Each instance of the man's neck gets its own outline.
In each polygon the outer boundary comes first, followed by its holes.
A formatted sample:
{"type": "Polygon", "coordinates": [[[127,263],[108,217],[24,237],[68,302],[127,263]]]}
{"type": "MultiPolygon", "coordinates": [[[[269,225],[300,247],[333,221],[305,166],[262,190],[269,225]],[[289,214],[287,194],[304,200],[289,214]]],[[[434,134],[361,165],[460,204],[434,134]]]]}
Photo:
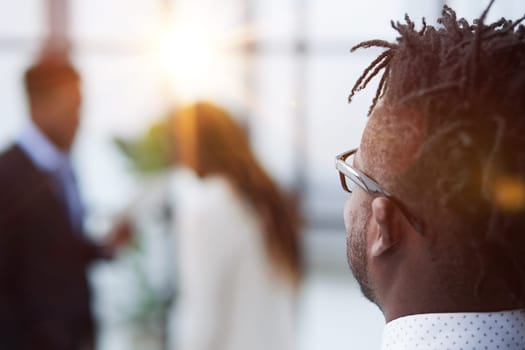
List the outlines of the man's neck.
{"type": "Polygon", "coordinates": [[[445,288],[436,280],[424,278],[424,282],[407,284],[412,287],[409,291],[405,286],[393,286],[387,295],[384,296],[381,307],[387,322],[405,316],[417,314],[434,313],[479,312],[490,312],[525,308],[524,298],[512,293],[508,288],[504,288],[505,284],[501,281],[486,282],[484,285],[477,287],[475,283],[469,286],[463,285],[464,290],[453,290],[445,288]]]}

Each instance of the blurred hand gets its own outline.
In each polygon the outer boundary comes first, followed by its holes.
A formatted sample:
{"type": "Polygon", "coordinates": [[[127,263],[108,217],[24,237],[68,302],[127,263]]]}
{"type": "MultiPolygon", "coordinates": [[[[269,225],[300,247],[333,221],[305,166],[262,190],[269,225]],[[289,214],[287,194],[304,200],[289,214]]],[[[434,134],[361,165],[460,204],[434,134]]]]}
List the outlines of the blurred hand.
{"type": "Polygon", "coordinates": [[[126,219],[120,221],[112,228],[107,237],[105,245],[108,250],[112,253],[112,255],[125,246],[129,244],[132,238],[132,226],[128,218],[124,218],[126,219]]]}

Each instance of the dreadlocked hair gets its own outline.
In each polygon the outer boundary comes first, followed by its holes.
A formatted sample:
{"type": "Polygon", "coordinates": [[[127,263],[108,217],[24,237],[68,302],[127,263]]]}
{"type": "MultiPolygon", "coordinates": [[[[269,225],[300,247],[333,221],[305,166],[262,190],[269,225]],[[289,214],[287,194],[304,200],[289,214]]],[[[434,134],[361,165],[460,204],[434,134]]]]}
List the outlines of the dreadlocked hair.
{"type": "Polygon", "coordinates": [[[436,27],[427,24],[423,18],[420,30],[406,14],[404,22],[390,22],[399,35],[395,43],[378,40],[364,41],[353,47],[352,51],[363,48],[379,47],[385,50],[364,70],[352,88],[349,101],[375,77],[379,77],[379,83],[369,111],[369,116],[378,104],[415,110],[424,121],[426,136],[415,163],[399,177],[396,191],[414,214],[421,217],[427,226],[435,231],[452,232],[458,246],[464,247],[478,263],[479,271],[477,290],[482,288],[485,282],[497,274],[505,274],[508,289],[521,301],[525,301],[525,151],[525,41],[524,16],[514,21],[502,18],[491,24],[485,24],[485,19],[495,0],[492,0],[479,18],[470,23],[463,18],[458,19],[452,8],[445,6],[436,27]]]}

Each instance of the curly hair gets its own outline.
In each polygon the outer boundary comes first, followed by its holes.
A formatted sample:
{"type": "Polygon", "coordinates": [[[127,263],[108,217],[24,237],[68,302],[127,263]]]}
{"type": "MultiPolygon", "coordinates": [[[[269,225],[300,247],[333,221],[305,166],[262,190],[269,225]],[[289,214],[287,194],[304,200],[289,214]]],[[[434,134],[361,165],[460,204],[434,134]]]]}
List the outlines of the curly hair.
{"type": "Polygon", "coordinates": [[[436,27],[427,24],[423,18],[420,30],[406,14],[404,23],[392,22],[392,27],[400,34],[395,43],[379,40],[363,41],[351,49],[378,47],[385,49],[364,71],[351,90],[349,102],[357,91],[365,88],[374,77],[379,77],[379,84],[368,115],[375,110],[378,103],[416,110],[424,120],[426,136],[415,163],[399,177],[396,189],[411,210],[422,218],[429,230],[453,232],[456,246],[460,247],[461,253],[477,260],[480,266],[477,289],[481,288],[487,279],[503,274],[510,292],[519,299],[525,300],[525,153],[525,37],[524,16],[514,21],[503,18],[491,24],[485,24],[485,18],[495,0],[492,0],[482,15],[471,24],[463,18],[458,19],[454,11],[446,5],[436,27]]]}

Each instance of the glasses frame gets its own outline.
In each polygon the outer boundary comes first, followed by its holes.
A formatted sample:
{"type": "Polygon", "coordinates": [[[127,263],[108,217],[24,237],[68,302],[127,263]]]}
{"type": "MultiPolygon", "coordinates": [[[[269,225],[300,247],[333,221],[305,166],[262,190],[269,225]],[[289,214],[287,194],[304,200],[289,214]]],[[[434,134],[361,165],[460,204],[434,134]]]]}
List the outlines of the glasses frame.
{"type": "Polygon", "coordinates": [[[394,202],[398,206],[412,226],[422,235],[424,226],[421,220],[411,214],[401,202],[391,194],[380,186],[377,182],[370,177],[354,167],[354,166],[346,162],[346,159],[357,152],[359,148],[356,148],[340,154],[335,157],[335,167],[339,174],[342,188],[348,193],[352,193],[352,189],[347,186],[347,179],[351,181],[368,194],[375,196],[383,196],[388,198],[394,202]]]}

